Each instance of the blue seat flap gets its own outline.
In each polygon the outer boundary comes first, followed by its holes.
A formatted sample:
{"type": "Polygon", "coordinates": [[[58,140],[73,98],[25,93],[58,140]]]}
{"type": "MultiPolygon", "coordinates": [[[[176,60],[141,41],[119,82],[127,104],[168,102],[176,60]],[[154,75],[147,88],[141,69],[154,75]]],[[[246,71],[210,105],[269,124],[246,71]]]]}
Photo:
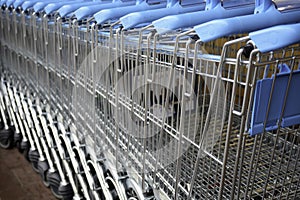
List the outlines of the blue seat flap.
{"type": "Polygon", "coordinates": [[[300,102],[299,104],[300,96],[300,71],[298,70],[291,73],[289,67],[285,64],[279,64],[280,71],[277,75],[270,78],[266,78],[257,81],[255,90],[253,106],[249,132],[251,136],[263,133],[265,127],[265,131],[277,130],[278,126],[283,127],[294,125],[300,123],[300,102]],[[286,91],[287,93],[286,103],[284,103],[285,99],[286,91]],[[279,119],[282,117],[281,123],[279,125],[279,119]],[[272,85],[274,84],[273,93],[272,90],[272,85]],[[289,81],[291,75],[290,86],[289,81]],[[270,104],[269,109],[268,106],[269,102],[270,104]],[[283,109],[284,111],[282,115],[283,109]]]}

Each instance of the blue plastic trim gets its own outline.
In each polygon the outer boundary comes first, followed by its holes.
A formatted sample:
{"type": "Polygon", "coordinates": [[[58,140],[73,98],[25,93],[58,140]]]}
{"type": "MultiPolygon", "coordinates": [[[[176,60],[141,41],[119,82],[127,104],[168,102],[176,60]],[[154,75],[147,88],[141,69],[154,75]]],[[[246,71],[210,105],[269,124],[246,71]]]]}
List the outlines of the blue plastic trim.
{"type": "Polygon", "coordinates": [[[298,23],[299,24],[286,25],[282,25],[273,27],[250,33],[249,35],[251,39],[252,40],[253,40],[257,47],[261,52],[267,52],[273,50],[275,50],[281,48],[300,42],[300,24],[298,23]]]}
{"type": "MultiPolygon", "coordinates": [[[[49,3],[52,3],[61,2],[61,0],[49,0],[45,1],[40,1],[36,3],[33,7],[33,9],[35,12],[39,12],[43,10],[49,3]]],[[[68,1],[70,0],[66,0],[68,1]]]]}
{"type": "Polygon", "coordinates": [[[125,29],[129,29],[141,24],[146,23],[148,23],[163,17],[165,16],[178,14],[192,12],[204,10],[205,8],[204,4],[197,6],[193,6],[183,7],[178,3],[171,7],[146,11],[139,12],[135,12],[127,15],[120,18],[120,20],[122,24],[125,29]]]}
{"type": "Polygon", "coordinates": [[[22,5],[21,6],[22,9],[25,10],[26,10],[33,7],[33,5],[42,0],[27,0],[29,1],[24,1],[22,5]]]}
{"type": "Polygon", "coordinates": [[[16,8],[22,5],[26,0],[16,0],[13,4],[14,8],[16,8]]]}
{"type": "Polygon", "coordinates": [[[273,0],[257,0],[255,1],[256,5],[255,12],[253,13],[260,13],[265,12],[271,7],[272,7],[273,2],[271,1],[273,0]]]}
{"type": "Polygon", "coordinates": [[[194,27],[196,32],[203,42],[207,42],[221,37],[226,36],[233,34],[246,33],[266,28],[273,26],[282,24],[295,23],[299,21],[300,17],[300,11],[294,11],[283,13],[279,12],[275,7],[276,6],[271,6],[266,12],[257,14],[231,18],[211,21],[194,27]]]}
{"type": "Polygon", "coordinates": [[[6,0],[1,0],[0,2],[0,6],[4,6],[2,5],[6,4],[6,0]]]}
{"type": "Polygon", "coordinates": [[[7,8],[8,7],[12,6],[15,0],[7,0],[6,3],[7,8]]]}
{"type": "Polygon", "coordinates": [[[200,24],[216,19],[220,19],[237,16],[249,14],[253,13],[254,9],[254,5],[252,5],[245,7],[227,10],[222,7],[220,3],[216,7],[211,10],[201,11],[200,12],[188,13],[177,15],[164,17],[160,19],[155,21],[152,23],[158,33],[162,34],[179,28],[183,28],[195,26],[195,25],[200,24]]]}
{"type": "Polygon", "coordinates": [[[97,23],[97,24],[101,24],[105,22],[110,19],[116,19],[121,17],[125,15],[133,12],[150,10],[153,9],[157,9],[161,8],[166,7],[166,2],[158,4],[150,5],[146,2],[145,1],[137,5],[124,7],[120,8],[116,8],[103,10],[95,14],[94,17],[97,23]]]}
{"type": "Polygon", "coordinates": [[[129,6],[131,5],[135,5],[135,1],[128,1],[124,2],[120,1],[117,1],[112,3],[110,2],[104,2],[101,4],[100,5],[86,6],[80,8],[74,12],[75,17],[79,20],[83,19],[84,18],[92,16],[96,13],[104,9],[119,7],[129,6]]]}
{"type": "Polygon", "coordinates": [[[167,7],[172,7],[176,5],[178,2],[178,0],[167,0],[167,6],[165,7],[169,8],[167,7]]]}
{"type": "MultiPolygon", "coordinates": [[[[54,12],[61,8],[62,6],[70,4],[70,2],[68,1],[64,1],[66,2],[56,3],[51,3],[46,6],[44,10],[45,10],[46,14],[49,14],[54,12]]],[[[85,1],[83,0],[77,0],[73,1],[73,3],[77,3],[85,1]]]]}
{"type": "Polygon", "coordinates": [[[98,1],[100,2],[92,1],[83,1],[85,2],[75,3],[70,3],[63,6],[57,11],[61,17],[64,17],[70,14],[71,13],[75,12],[76,10],[84,6],[91,6],[96,5],[94,6],[101,4],[102,2],[98,1]]]}
{"type": "Polygon", "coordinates": [[[219,5],[221,1],[219,0],[206,0],[206,5],[205,10],[210,10],[215,8],[216,6],[217,8],[218,3],[219,5]]]}
{"type": "Polygon", "coordinates": [[[289,70],[285,70],[288,68],[287,64],[279,65],[279,67],[286,68],[276,75],[276,79],[272,78],[268,78],[257,81],[254,97],[254,101],[251,120],[249,133],[252,136],[263,133],[264,131],[264,126],[266,131],[276,130],[278,126],[285,127],[297,124],[300,124],[300,106],[299,102],[300,96],[299,90],[300,80],[300,72],[299,70],[292,72],[291,82],[289,88],[287,87],[290,74],[289,70]],[[286,101],[286,105],[284,105],[284,97],[286,92],[288,88],[288,93],[286,101]],[[271,101],[270,101],[271,91],[272,85],[274,81],[274,89],[272,94],[271,101]],[[266,119],[267,112],[269,100],[270,102],[270,106],[268,115],[268,119],[266,119]],[[279,123],[279,119],[282,114],[282,120],[280,125],[279,123]],[[282,112],[283,106],[285,106],[283,116],[282,112]]]}

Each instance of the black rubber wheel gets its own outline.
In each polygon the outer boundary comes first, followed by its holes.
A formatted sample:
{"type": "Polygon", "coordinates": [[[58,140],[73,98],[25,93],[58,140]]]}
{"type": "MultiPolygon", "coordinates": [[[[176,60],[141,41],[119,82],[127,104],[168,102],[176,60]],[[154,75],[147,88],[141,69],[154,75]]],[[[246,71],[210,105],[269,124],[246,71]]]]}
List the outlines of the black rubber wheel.
{"type": "Polygon", "coordinates": [[[4,124],[2,118],[0,120],[1,120],[0,123],[0,130],[4,129],[4,124]]]}
{"type": "Polygon", "coordinates": [[[59,190],[58,191],[60,184],[61,180],[59,175],[56,171],[54,172],[49,172],[48,170],[46,177],[47,175],[47,178],[49,185],[51,191],[56,198],[61,199],[62,199],[62,195],[60,195],[59,190]]]}
{"type": "Polygon", "coordinates": [[[35,171],[38,173],[39,173],[38,166],[39,156],[39,152],[38,154],[37,150],[31,151],[33,150],[29,150],[28,155],[30,163],[31,161],[32,167],[34,170],[35,171]]]}
{"type": "Polygon", "coordinates": [[[50,189],[53,195],[58,199],[63,199],[63,198],[59,193],[58,188],[50,186],[50,189]]]}
{"type": "Polygon", "coordinates": [[[29,159],[29,153],[30,145],[28,141],[24,141],[22,140],[20,144],[20,149],[22,149],[22,152],[21,153],[23,154],[27,161],[31,161],[29,159]]]}
{"type": "Polygon", "coordinates": [[[41,175],[43,183],[46,187],[49,187],[50,185],[47,178],[47,172],[49,168],[48,162],[46,160],[44,161],[40,161],[38,162],[38,166],[39,174],[41,175]]]}
{"type": "Polygon", "coordinates": [[[4,129],[0,131],[0,147],[4,149],[7,149],[12,148],[13,144],[13,133],[11,129],[4,129]]]}
{"type": "Polygon", "coordinates": [[[14,133],[14,147],[15,145],[18,149],[21,154],[23,151],[23,149],[21,147],[22,135],[19,133],[14,133]]]}
{"type": "Polygon", "coordinates": [[[59,193],[62,197],[62,199],[67,200],[72,200],[74,195],[73,189],[72,188],[70,184],[65,184],[67,185],[60,185],[58,189],[59,193]]]}

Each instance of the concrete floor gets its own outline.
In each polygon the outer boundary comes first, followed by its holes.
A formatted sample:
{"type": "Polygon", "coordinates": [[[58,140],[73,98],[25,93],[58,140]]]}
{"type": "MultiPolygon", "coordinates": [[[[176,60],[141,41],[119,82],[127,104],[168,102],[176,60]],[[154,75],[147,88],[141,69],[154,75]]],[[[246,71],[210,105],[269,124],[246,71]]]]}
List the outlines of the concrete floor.
{"type": "Polygon", "coordinates": [[[52,200],[56,199],[52,194],[49,188],[45,187],[39,174],[38,174],[32,169],[31,165],[17,149],[4,150],[0,148],[0,200],[52,200]]]}

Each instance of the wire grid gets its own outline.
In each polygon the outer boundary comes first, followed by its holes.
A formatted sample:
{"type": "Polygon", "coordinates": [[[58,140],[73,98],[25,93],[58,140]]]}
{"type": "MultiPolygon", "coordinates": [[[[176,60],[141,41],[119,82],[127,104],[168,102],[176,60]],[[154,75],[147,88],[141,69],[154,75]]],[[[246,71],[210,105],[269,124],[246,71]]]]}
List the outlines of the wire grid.
{"type": "MultiPolygon", "coordinates": [[[[167,78],[170,72],[173,55],[172,48],[170,46],[166,49],[157,49],[153,50],[153,44],[139,44],[140,41],[132,34],[128,34],[128,39],[124,37],[123,33],[119,33],[120,40],[114,40],[115,44],[115,48],[112,54],[115,56],[114,52],[119,53],[114,60],[116,63],[121,62],[120,66],[113,66],[111,77],[118,68],[120,72],[127,75],[120,78],[124,82],[118,83],[122,86],[117,89],[118,106],[121,106],[118,110],[117,124],[119,131],[120,142],[123,143],[120,151],[124,151],[125,158],[123,163],[131,163],[127,164],[140,171],[141,178],[146,173],[151,174],[146,178],[151,181],[156,179],[161,189],[165,191],[170,196],[174,196],[175,181],[176,164],[177,148],[176,144],[166,151],[159,162],[164,161],[171,165],[164,166],[160,163],[155,163],[159,158],[157,154],[151,152],[157,150],[158,143],[168,144],[174,138],[178,140],[179,122],[181,120],[178,105],[176,105],[180,97],[181,87],[174,88],[178,83],[171,82],[171,88],[176,94],[171,94],[170,112],[166,112],[168,120],[161,125],[161,113],[154,112],[155,108],[154,102],[156,101],[156,105],[163,105],[162,99],[167,99],[164,88],[158,85],[166,85],[166,83],[160,82],[150,90],[157,90],[152,93],[150,98],[141,91],[132,91],[139,82],[143,83],[146,78],[145,72],[146,72],[145,66],[149,67],[152,64],[151,70],[160,81],[167,78]],[[151,131],[160,133],[161,141],[157,135],[145,139],[143,135],[145,121],[149,124],[146,130],[150,127],[151,131]],[[152,111],[145,108],[146,97],[152,100],[152,111]],[[142,46],[146,46],[155,52],[150,55],[142,46]],[[156,170],[156,166],[162,167],[162,169],[156,170]],[[139,51],[146,54],[137,55],[139,51]],[[146,148],[144,156],[141,152],[146,148]],[[147,113],[146,120],[142,119],[146,117],[143,113],[147,113]],[[142,49],[136,49],[138,45],[142,49]],[[134,125],[136,129],[131,129],[134,125]],[[154,54],[157,54],[153,60],[154,54]],[[147,167],[143,166],[144,162],[147,167]],[[121,53],[118,49],[122,49],[121,53]],[[136,97],[134,93],[137,92],[136,97]]],[[[199,120],[199,113],[202,113],[202,119],[209,102],[209,95],[204,96],[199,94],[194,101],[203,106],[198,113],[193,111],[192,107],[185,110],[185,112],[189,112],[189,117],[187,122],[181,128],[185,130],[190,130],[199,120]]],[[[176,60],[176,69],[175,76],[182,85],[182,76],[185,63],[185,59],[179,56],[176,60]]],[[[213,56],[214,60],[210,62],[209,57],[201,61],[216,67],[218,62],[213,56]]],[[[180,188],[185,195],[187,195],[187,184],[181,181],[180,188]]],[[[190,138],[189,131],[184,139],[189,142],[193,143],[190,138]]],[[[168,41],[164,39],[163,44],[174,43],[173,40],[168,41]]],[[[196,137],[197,133],[197,128],[194,129],[194,139],[197,143],[196,137]]],[[[197,145],[192,144],[193,148],[197,150],[197,145]]],[[[196,107],[199,105],[188,105],[196,107]]],[[[112,136],[112,141],[116,138],[112,136]]],[[[186,168],[186,172],[191,171],[186,168]]],[[[201,85],[199,80],[197,84],[201,85]]],[[[119,81],[119,79],[111,82],[119,81]]],[[[182,158],[187,160],[189,158],[182,158]]]]}
{"type": "MultiPolygon", "coordinates": [[[[297,161],[298,157],[298,148],[299,140],[298,135],[299,129],[297,125],[292,127],[282,128],[269,132],[265,131],[262,136],[256,136],[251,159],[253,162],[246,172],[248,172],[250,181],[246,184],[249,188],[245,189],[245,197],[249,196],[256,199],[268,198],[281,199],[295,198],[299,196],[297,176],[299,176],[299,169],[297,161]],[[248,186],[250,182],[251,187],[248,186]]],[[[278,71],[278,65],[286,63],[290,68],[292,72],[298,70],[299,60],[299,45],[295,45],[295,46],[272,52],[263,54],[258,53],[256,58],[250,61],[252,61],[250,66],[257,70],[256,75],[254,72],[254,81],[260,80],[264,77],[270,77],[275,76],[278,71]]],[[[251,96],[250,105],[253,101],[251,96]]]]}

